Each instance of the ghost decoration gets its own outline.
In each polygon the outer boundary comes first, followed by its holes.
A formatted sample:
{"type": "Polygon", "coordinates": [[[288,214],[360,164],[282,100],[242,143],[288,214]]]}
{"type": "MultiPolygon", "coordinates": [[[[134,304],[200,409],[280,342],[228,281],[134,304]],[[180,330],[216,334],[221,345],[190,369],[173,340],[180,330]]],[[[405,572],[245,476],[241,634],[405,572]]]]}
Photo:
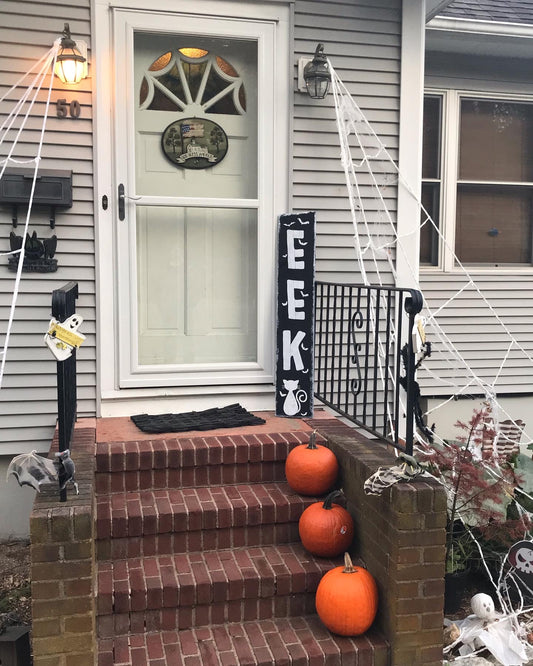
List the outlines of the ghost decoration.
{"type": "Polygon", "coordinates": [[[490,595],[483,593],[478,593],[471,598],[471,608],[474,614],[479,618],[485,620],[492,620],[496,618],[496,614],[494,601],[490,595]]]}
{"type": "Polygon", "coordinates": [[[6,475],[6,482],[11,474],[16,478],[21,487],[25,485],[29,486],[40,492],[41,485],[58,482],[58,473],[53,461],[37,454],[35,450],[28,454],[21,454],[12,459],[8,467],[6,475]]]}
{"type": "Polygon", "coordinates": [[[83,319],[80,315],[74,314],[68,318],[63,322],[58,322],[54,317],[50,321],[49,328],[44,337],[45,343],[54,355],[57,361],[64,361],[72,355],[73,350],[78,348],[85,339],[84,335],[78,333],[78,329],[83,321],[83,319]]]}
{"type": "Polygon", "coordinates": [[[75,479],[75,467],[74,463],[70,457],[70,453],[69,449],[63,450],[65,451],[55,453],[56,461],[55,460],[58,470],[58,477],[60,485],[60,490],[64,490],[69,482],[73,484],[77,495],[79,492],[78,485],[75,479]]]}
{"type": "MultiPolygon", "coordinates": [[[[487,649],[500,665],[507,666],[526,666],[529,662],[528,647],[522,638],[520,628],[514,617],[497,612],[492,598],[489,594],[480,593],[473,596],[471,600],[471,606],[473,613],[464,619],[455,621],[460,633],[456,640],[444,648],[444,654],[455,648],[457,649],[461,658],[473,654],[482,649],[487,649]]],[[[445,624],[450,625],[451,620],[445,620],[445,624]]]]}

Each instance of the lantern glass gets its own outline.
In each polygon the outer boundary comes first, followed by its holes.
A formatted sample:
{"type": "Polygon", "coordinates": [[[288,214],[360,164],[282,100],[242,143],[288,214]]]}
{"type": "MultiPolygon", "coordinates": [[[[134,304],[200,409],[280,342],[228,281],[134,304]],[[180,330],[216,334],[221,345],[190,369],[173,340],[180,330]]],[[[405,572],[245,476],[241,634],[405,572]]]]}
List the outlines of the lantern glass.
{"type": "Polygon", "coordinates": [[[312,99],[323,99],[326,95],[328,91],[331,78],[328,61],[324,53],[324,48],[323,44],[318,44],[313,59],[305,66],[303,74],[308,94],[312,99]]]}
{"type": "Polygon", "coordinates": [[[71,84],[75,84],[79,82],[84,78],[85,72],[85,60],[77,50],[78,49],[63,49],[61,53],[57,56],[55,68],[55,72],[63,83],[71,84]],[[67,52],[71,50],[71,54],[67,52]]]}
{"type": "Polygon", "coordinates": [[[310,97],[314,99],[321,99],[325,98],[329,88],[329,78],[322,77],[314,75],[316,76],[306,80],[307,91],[310,97]]]}

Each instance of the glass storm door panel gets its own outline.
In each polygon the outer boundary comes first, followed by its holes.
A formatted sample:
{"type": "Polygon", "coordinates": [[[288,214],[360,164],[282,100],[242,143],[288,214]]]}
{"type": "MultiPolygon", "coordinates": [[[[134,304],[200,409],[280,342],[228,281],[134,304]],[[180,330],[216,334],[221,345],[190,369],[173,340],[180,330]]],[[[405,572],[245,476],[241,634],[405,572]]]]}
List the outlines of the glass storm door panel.
{"type": "Polygon", "coordinates": [[[238,209],[137,206],[138,352],[140,365],[252,362],[257,361],[256,322],[257,215],[255,210],[238,209]]]}
{"type": "Polygon", "coordinates": [[[273,169],[279,149],[285,156],[288,133],[285,108],[288,103],[288,13],[250,3],[251,16],[244,19],[242,5],[222,0],[182,0],[175,11],[150,12],[117,8],[113,10],[113,35],[115,51],[115,154],[113,166],[118,197],[114,231],[116,246],[116,303],[118,388],[196,387],[273,384],[274,245],[276,217],[286,204],[287,163],[273,169]],[[276,39],[277,31],[283,30],[283,45],[276,39]],[[273,94],[281,79],[281,96],[273,94]]]}
{"type": "Polygon", "coordinates": [[[246,207],[257,198],[257,41],[237,39],[223,39],[200,34],[136,32],[134,36],[135,194],[141,198],[136,206],[137,360],[139,366],[257,362],[257,210],[246,207]],[[152,198],[153,204],[141,205],[142,197],[152,198]],[[196,198],[196,205],[186,205],[186,198],[196,198]],[[227,200],[234,200],[233,206],[228,208],[227,200]]]}

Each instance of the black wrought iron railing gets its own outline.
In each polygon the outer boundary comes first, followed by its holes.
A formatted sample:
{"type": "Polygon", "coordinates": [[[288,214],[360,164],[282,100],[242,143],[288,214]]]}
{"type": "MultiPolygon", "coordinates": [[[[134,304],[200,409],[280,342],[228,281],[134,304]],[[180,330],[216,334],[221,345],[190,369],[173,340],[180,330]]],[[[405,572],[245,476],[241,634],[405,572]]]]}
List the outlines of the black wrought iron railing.
{"type": "MultiPolygon", "coordinates": [[[[70,357],[62,361],[57,361],[57,387],[59,452],[70,449],[77,412],[76,348],[74,348],[70,357]]],[[[73,281],[52,292],[52,315],[58,322],[62,323],[75,313],[75,303],[78,296],[78,284],[73,281]]],[[[66,487],[60,490],[60,501],[66,501],[66,487]]],[[[63,481],[60,474],[60,487],[63,481]]]]}
{"type": "Polygon", "coordinates": [[[414,427],[414,412],[416,400],[415,367],[415,355],[413,347],[413,333],[416,315],[421,311],[423,300],[419,290],[317,282],[315,293],[315,349],[314,396],[341,415],[407,453],[412,454],[414,427]]]}

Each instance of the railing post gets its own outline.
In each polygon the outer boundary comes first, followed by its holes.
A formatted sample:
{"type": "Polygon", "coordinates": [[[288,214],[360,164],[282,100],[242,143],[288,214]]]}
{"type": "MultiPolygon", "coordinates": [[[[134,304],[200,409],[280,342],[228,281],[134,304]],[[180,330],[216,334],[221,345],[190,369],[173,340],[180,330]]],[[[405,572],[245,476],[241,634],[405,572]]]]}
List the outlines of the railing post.
{"type": "Polygon", "coordinates": [[[421,293],[416,290],[410,290],[410,297],[407,297],[404,302],[404,308],[409,317],[407,348],[408,352],[406,362],[406,391],[407,392],[405,450],[408,455],[413,455],[414,423],[415,406],[417,398],[415,391],[415,374],[416,368],[415,351],[413,345],[413,333],[415,322],[415,316],[421,311],[423,304],[423,298],[421,293]]]}
{"type": "MultiPolygon", "coordinates": [[[[63,361],[57,361],[57,389],[59,453],[70,448],[70,443],[72,438],[77,409],[76,353],[75,347],[70,357],[63,361]]],[[[52,291],[52,316],[59,322],[63,322],[75,313],[75,303],[78,296],[78,283],[70,282],[59,289],[52,291]]],[[[60,502],[66,501],[66,488],[60,491],[60,502]]],[[[60,476],[60,486],[62,481],[60,476]]]]}

